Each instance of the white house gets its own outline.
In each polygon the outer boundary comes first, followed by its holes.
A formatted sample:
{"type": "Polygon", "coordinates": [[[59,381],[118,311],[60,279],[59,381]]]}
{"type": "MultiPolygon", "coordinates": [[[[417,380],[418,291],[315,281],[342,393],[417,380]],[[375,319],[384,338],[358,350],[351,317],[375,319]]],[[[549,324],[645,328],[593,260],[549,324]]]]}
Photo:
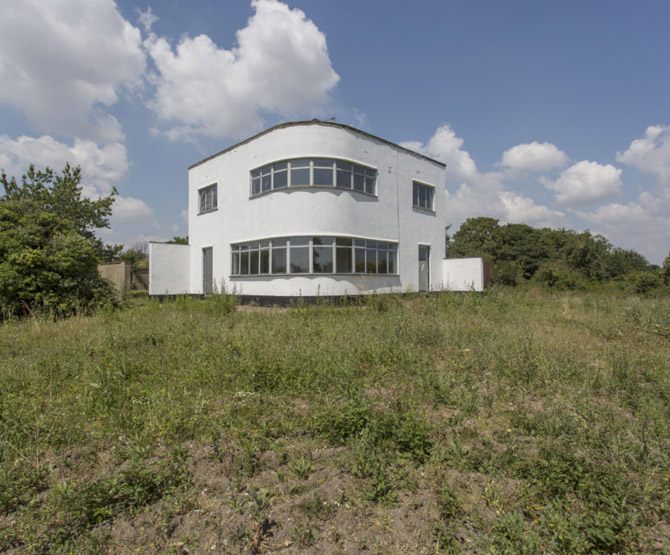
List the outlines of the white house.
{"type": "MultiPolygon", "coordinates": [[[[445,164],[349,126],[338,123],[314,120],[280,124],[192,165],[189,169],[189,245],[150,243],[150,295],[191,293],[200,294],[222,289],[253,297],[312,297],[442,289],[450,287],[445,281],[444,243],[445,239],[444,202],[445,164]]],[[[483,268],[467,266],[464,279],[462,264],[449,273],[451,281],[466,289],[483,289],[483,268]]]]}

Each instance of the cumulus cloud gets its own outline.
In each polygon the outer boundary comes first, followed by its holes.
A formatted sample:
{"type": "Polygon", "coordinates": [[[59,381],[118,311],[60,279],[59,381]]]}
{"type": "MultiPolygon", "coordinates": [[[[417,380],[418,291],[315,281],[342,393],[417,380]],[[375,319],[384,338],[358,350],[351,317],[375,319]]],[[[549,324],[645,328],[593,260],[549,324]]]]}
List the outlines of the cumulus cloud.
{"type": "Polygon", "coordinates": [[[575,213],[591,225],[607,235],[615,244],[639,250],[653,262],[660,264],[668,252],[670,241],[670,127],[657,125],[647,127],[643,138],[633,140],[625,151],[617,153],[617,161],[627,164],[646,174],[656,175],[657,180],[654,191],[644,190],[636,200],[626,203],[609,203],[600,206],[591,211],[580,211],[575,213]]]}
{"type": "Polygon", "coordinates": [[[630,165],[645,173],[656,175],[658,179],[658,185],[662,187],[670,187],[670,126],[655,125],[647,127],[644,138],[633,140],[628,149],[617,153],[617,161],[630,165]]]}
{"type": "Polygon", "coordinates": [[[57,171],[61,170],[67,161],[73,166],[81,166],[85,192],[91,196],[109,193],[114,183],[118,181],[126,175],[129,167],[125,145],[118,142],[99,146],[91,141],[75,139],[71,147],[47,135],[37,138],[22,136],[15,140],[5,135],[0,135],[0,166],[8,175],[20,176],[31,163],[43,167],[47,166],[57,171]]]}
{"type": "Polygon", "coordinates": [[[340,79],[331,66],[324,35],[304,13],[275,0],[252,0],[255,12],[245,27],[237,32],[237,46],[229,50],[219,47],[206,35],[182,38],[174,51],[166,39],[152,34],[145,41],[145,46],[157,69],[151,79],[157,91],[150,105],[162,122],[162,129],[169,137],[189,140],[198,136],[217,137],[239,137],[258,130],[262,123],[262,113],[268,112],[290,117],[302,114],[315,114],[329,100],[329,93],[340,79]]]}
{"type": "Polygon", "coordinates": [[[463,149],[464,139],[457,137],[450,125],[446,124],[439,127],[426,144],[419,142],[401,142],[402,146],[442,161],[447,165],[447,182],[465,182],[471,180],[479,175],[475,162],[467,151],[463,149]]]}
{"type": "Polygon", "coordinates": [[[511,191],[504,191],[498,195],[507,212],[505,220],[511,223],[524,223],[538,227],[558,227],[565,221],[565,214],[542,205],[536,204],[534,200],[511,191]]]}
{"type": "Polygon", "coordinates": [[[530,143],[519,144],[504,152],[502,158],[502,165],[514,170],[540,172],[563,166],[568,163],[568,156],[554,145],[546,142],[540,143],[535,141],[530,143]]]}
{"type": "Polygon", "coordinates": [[[562,172],[558,179],[553,181],[543,177],[540,181],[549,189],[555,191],[557,201],[563,205],[572,206],[600,202],[613,198],[619,194],[623,185],[621,178],[622,170],[609,164],[605,165],[585,160],[579,162],[562,172]]]}
{"type": "Polygon", "coordinates": [[[152,222],[155,226],[155,220],[153,212],[143,200],[132,197],[117,197],[113,206],[113,220],[117,223],[140,222],[152,222]]]}
{"type": "Polygon", "coordinates": [[[499,172],[480,172],[474,160],[464,147],[465,141],[457,135],[450,125],[442,125],[426,143],[418,142],[402,142],[402,146],[437,159],[447,164],[446,171],[447,188],[445,195],[446,216],[448,221],[454,224],[459,224],[469,217],[486,216],[497,218],[504,222],[523,223],[541,226],[560,225],[564,220],[564,214],[536,203],[531,199],[508,190],[504,180],[506,176],[499,172]],[[453,193],[449,191],[455,184],[457,189],[453,193]]]}
{"type": "Polygon", "coordinates": [[[120,15],[113,0],[14,0],[4,3],[0,25],[0,102],[6,103],[23,114],[39,128],[48,132],[106,142],[114,142],[122,139],[121,125],[114,117],[104,112],[104,107],[118,102],[120,89],[139,87],[145,67],[145,55],[142,48],[140,32],[120,15]]]}

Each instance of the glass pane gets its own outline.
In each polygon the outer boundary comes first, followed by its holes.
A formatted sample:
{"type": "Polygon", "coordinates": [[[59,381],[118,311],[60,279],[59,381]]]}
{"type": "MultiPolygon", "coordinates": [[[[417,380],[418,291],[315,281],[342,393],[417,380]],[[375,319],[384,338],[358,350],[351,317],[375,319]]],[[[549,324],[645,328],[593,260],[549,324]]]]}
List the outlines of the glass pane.
{"type": "Polygon", "coordinates": [[[260,265],[259,274],[268,274],[270,265],[270,251],[266,249],[260,251],[260,265]]]}
{"type": "Polygon", "coordinates": [[[261,171],[260,169],[252,172],[251,173],[252,178],[255,178],[260,176],[261,175],[261,171]]]}
{"type": "Polygon", "coordinates": [[[268,240],[264,240],[266,241],[260,241],[260,247],[263,248],[268,248],[270,245],[270,241],[268,240]]]}
{"type": "Polygon", "coordinates": [[[427,188],[427,201],[426,208],[433,210],[433,199],[434,189],[430,188],[427,188]]]}
{"type": "Polygon", "coordinates": [[[338,246],[336,249],[336,273],[352,273],[352,248],[347,246],[342,247],[338,246]]]}
{"type": "Polygon", "coordinates": [[[291,273],[309,273],[309,247],[296,247],[292,246],[290,250],[290,269],[291,273]]]}
{"type": "Polygon", "coordinates": [[[396,261],[397,253],[394,251],[389,251],[388,254],[388,273],[391,274],[397,274],[396,261]]]}
{"type": "Polygon", "coordinates": [[[318,168],[314,168],[314,186],[333,186],[333,170],[330,168],[326,169],[318,168]]]}
{"type": "Polygon", "coordinates": [[[327,159],[314,159],[314,167],[327,168],[331,168],[332,170],[333,164],[333,160],[327,159]]]}
{"type": "Polygon", "coordinates": [[[291,187],[310,186],[310,172],[309,167],[305,169],[291,169],[291,187]]]}
{"type": "Polygon", "coordinates": [[[336,168],[339,170],[344,170],[350,172],[352,171],[352,164],[347,162],[341,161],[336,161],[336,168]]]}
{"type": "Polygon", "coordinates": [[[367,252],[367,266],[366,264],[367,273],[377,273],[376,250],[370,249],[368,247],[367,252]]]}
{"type": "Polygon", "coordinates": [[[270,190],[271,186],[271,175],[269,174],[267,175],[263,175],[261,178],[262,182],[261,185],[262,192],[267,192],[270,190]]]}
{"type": "Polygon", "coordinates": [[[365,265],[365,249],[355,248],[355,273],[365,273],[366,266],[365,265]]]}
{"type": "Polygon", "coordinates": [[[259,272],[259,250],[253,250],[249,252],[250,258],[250,275],[257,275],[259,272]]]}
{"type": "Polygon", "coordinates": [[[384,250],[378,250],[377,253],[378,273],[383,274],[388,273],[388,251],[384,250]]]}
{"type": "Polygon", "coordinates": [[[418,191],[419,187],[415,182],[413,185],[413,205],[418,207],[419,203],[419,193],[418,191]]]}
{"type": "Polygon", "coordinates": [[[354,245],[356,246],[360,246],[365,247],[366,242],[365,241],[364,239],[354,239],[354,245]]]}
{"type": "Polygon", "coordinates": [[[252,195],[256,195],[260,194],[260,176],[259,178],[253,179],[252,182],[252,195]]]}
{"type": "Polygon", "coordinates": [[[276,163],[273,165],[273,169],[276,173],[276,171],[286,170],[288,167],[288,163],[286,162],[279,162],[281,163],[276,163]]]}
{"type": "Polygon", "coordinates": [[[353,185],[355,190],[360,192],[364,192],[364,175],[356,173],[355,172],[353,177],[354,181],[353,185]]]}
{"type": "Polygon", "coordinates": [[[275,172],[273,176],[273,186],[274,190],[286,188],[288,184],[288,171],[281,171],[279,172],[275,172]]]}
{"type": "Polygon", "coordinates": [[[425,246],[419,246],[419,259],[420,261],[424,261],[428,260],[429,252],[429,247],[425,246]]]}
{"type": "Polygon", "coordinates": [[[310,159],[297,159],[291,161],[291,168],[309,168],[310,164],[310,159]]]}
{"type": "Polygon", "coordinates": [[[310,238],[308,237],[295,237],[290,239],[291,245],[292,246],[308,246],[309,244],[310,238]]]}
{"type": "Polygon", "coordinates": [[[273,239],[272,242],[272,246],[275,247],[279,247],[286,246],[287,242],[287,240],[285,239],[273,239]]]}
{"type": "Polygon", "coordinates": [[[396,251],[397,249],[397,244],[395,243],[388,243],[388,249],[391,250],[396,251]]]}
{"type": "Polygon", "coordinates": [[[377,241],[367,240],[366,243],[367,248],[370,249],[376,249],[377,245],[377,241]]]}
{"type": "Polygon", "coordinates": [[[336,240],[336,244],[339,246],[348,246],[352,245],[352,240],[349,238],[337,238],[336,240]]]}
{"type": "Polygon", "coordinates": [[[286,247],[272,248],[272,274],[281,274],[286,273],[286,247]]]}
{"type": "Polygon", "coordinates": [[[313,237],[313,244],[316,245],[332,245],[334,241],[332,237],[313,237]]]}
{"type": "Polygon", "coordinates": [[[374,177],[367,174],[365,180],[365,192],[369,194],[374,195],[375,193],[375,181],[374,177]]]}
{"type": "Polygon", "coordinates": [[[333,273],[333,251],[332,246],[323,246],[313,248],[313,269],[314,273],[333,273]]]}
{"type": "Polygon", "coordinates": [[[344,189],[351,189],[352,185],[351,186],[352,175],[350,171],[345,171],[338,169],[336,175],[336,187],[344,189]]]}
{"type": "Polygon", "coordinates": [[[242,251],[240,254],[240,275],[248,275],[249,271],[249,252],[247,251],[242,251]]]}
{"type": "Polygon", "coordinates": [[[233,252],[232,257],[232,265],[231,274],[234,275],[239,275],[240,268],[239,267],[239,261],[240,257],[239,252],[233,252]]]}

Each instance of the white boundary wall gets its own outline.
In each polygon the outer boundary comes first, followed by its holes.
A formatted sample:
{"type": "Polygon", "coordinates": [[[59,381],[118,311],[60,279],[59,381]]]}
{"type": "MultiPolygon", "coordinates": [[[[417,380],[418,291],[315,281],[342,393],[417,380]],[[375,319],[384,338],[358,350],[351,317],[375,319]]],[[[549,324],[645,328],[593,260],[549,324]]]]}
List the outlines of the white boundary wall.
{"type": "Polygon", "coordinates": [[[442,264],[443,278],[442,276],[443,289],[451,291],[483,291],[486,285],[485,280],[485,271],[483,258],[476,258],[443,259],[442,264]]]}
{"type": "Polygon", "coordinates": [[[149,257],[150,261],[149,272],[149,295],[180,294],[191,292],[190,245],[149,242],[149,257]]]}

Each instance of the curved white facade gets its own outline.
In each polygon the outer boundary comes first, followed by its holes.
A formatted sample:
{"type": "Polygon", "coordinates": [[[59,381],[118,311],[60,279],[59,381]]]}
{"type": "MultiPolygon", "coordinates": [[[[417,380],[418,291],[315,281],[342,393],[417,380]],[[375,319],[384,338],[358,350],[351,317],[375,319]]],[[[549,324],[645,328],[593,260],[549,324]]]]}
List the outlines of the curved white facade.
{"type": "MultiPolygon", "coordinates": [[[[345,125],[317,120],[279,125],[194,165],[189,170],[189,279],[162,291],[152,287],[151,294],[176,293],[202,293],[207,286],[211,260],[211,277],[216,287],[251,296],[309,296],[352,295],[376,292],[413,291],[441,288],[445,225],[443,218],[444,164],[345,125]],[[237,275],[231,263],[231,246],[270,239],[314,236],[321,237],[363,239],[391,244],[397,251],[397,264],[393,271],[382,275],[351,269],[352,273],[237,275]],[[339,160],[376,170],[375,194],[330,187],[289,187],[260,194],[252,193],[251,172],[271,164],[298,159],[322,159],[339,160]],[[429,191],[431,206],[416,206],[415,183],[429,191]],[[207,211],[201,211],[206,192],[207,211]],[[420,246],[425,260],[419,261],[420,246]],[[217,206],[212,209],[212,198],[217,206]]],[[[152,244],[153,253],[169,253],[174,245],[152,244]]],[[[157,274],[168,270],[164,264],[151,270],[157,274]]],[[[183,250],[179,250],[179,257],[183,264],[183,250]]]]}

